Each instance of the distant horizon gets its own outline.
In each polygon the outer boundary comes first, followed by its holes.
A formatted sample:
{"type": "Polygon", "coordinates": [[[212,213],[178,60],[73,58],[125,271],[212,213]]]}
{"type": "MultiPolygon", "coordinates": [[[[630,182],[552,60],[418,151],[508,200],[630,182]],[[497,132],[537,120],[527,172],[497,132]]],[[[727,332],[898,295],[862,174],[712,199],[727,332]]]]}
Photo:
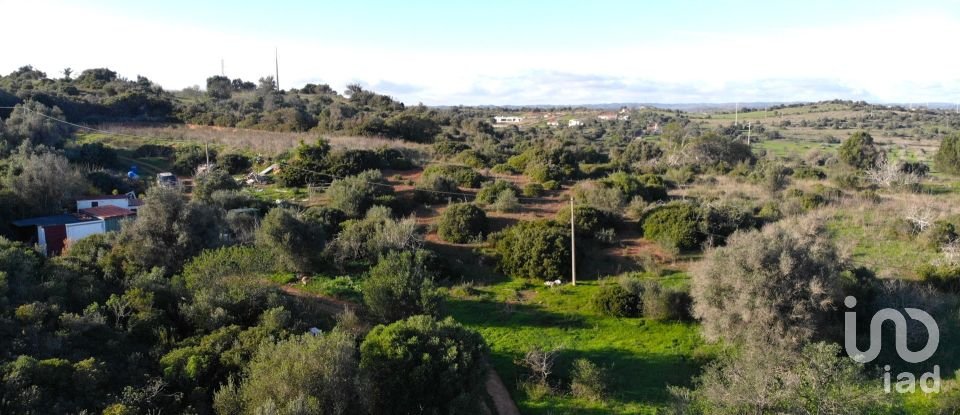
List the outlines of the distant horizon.
{"type": "Polygon", "coordinates": [[[811,102],[834,99],[888,103],[960,102],[960,55],[948,52],[947,41],[960,37],[960,9],[950,0],[930,0],[906,3],[891,0],[836,2],[823,0],[771,3],[754,0],[728,2],[690,1],[648,4],[619,0],[585,4],[566,0],[520,2],[496,0],[482,4],[458,4],[434,0],[334,2],[281,1],[270,6],[173,0],[160,3],[89,0],[79,4],[62,0],[40,0],[28,3],[0,0],[0,7],[11,16],[28,16],[43,9],[45,30],[37,30],[35,19],[7,19],[7,32],[29,34],[6,44],[0,62],[2,74],[29,63],[55,77],[67,66],[76,70],[106,66],[130,79],[142,74],[170,91],[204,84],[207,77],[224,72],[227,77],[254,81],[275,72],[274,52],[278,52],[280,88],[287,89],[310,83],[326,83],[339,90],[352,82],[408,103],[435,106],[470,105],[582,105],[607,102],[711,103],[716,102],[811,102]]]}

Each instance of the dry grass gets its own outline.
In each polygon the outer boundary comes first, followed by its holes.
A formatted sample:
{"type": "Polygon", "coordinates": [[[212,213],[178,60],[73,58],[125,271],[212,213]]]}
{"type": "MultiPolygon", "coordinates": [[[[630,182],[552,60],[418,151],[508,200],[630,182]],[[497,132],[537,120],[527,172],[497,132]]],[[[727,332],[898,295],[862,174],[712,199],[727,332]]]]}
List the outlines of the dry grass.
{"type": "MultiPolygon", "coordinates": [[[[135,140],[140,136],[163,142],[206,142],[218,144],[230,149],[253,152],[265,155],[275,155],[294,148],[301,142],[311,143],[322,137],[328,140],[332,148],[365,149],[374,149],[384,147],[403,149],[407,153],[421,157],[427,156],[431,150],[428,145],[376,137],[333,135],[327,135],[309,132],[300,133],[292,132],[281,132],[206,126],[173,124],[158,126],[116,124],[100,126],[99,128],[118,133],[130,135],[129,140],[135,140]]],[[[117,136],[118,140],[124,136],[117,136]]]]}

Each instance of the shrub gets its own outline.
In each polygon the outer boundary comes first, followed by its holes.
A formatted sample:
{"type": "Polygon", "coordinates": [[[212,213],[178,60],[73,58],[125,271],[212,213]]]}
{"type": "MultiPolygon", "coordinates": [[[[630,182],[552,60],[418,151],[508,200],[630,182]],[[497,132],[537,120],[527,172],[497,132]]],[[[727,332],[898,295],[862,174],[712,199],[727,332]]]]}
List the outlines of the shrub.
{"type": "Polygon", "coordinates": [[[213,168],[199,174],[195,177],[193,191],[193,198],[200,200],[209,201],[213,193],[217,191],[226,191],[239,189],[239,185],[236,181],[226,170],[218,168],[213,168]]]}
{"type": "Polygon", "coordinates": [[[249,363],[249,367],[241,385],[235,385],[233,378],[215,393],[214,406],[218,413],[259,413],[266,407],[279,413],[309,413],[342,414],[359,413],[361,409],[358,376],[358,364],[356,354],[356,340],[347,332],[335,330],[329,333],[316,336],[306,334],[275,342],[267,341],[262,343],[249,363]]]}
{"type": "Polygon", "coordinates": [[[244,155],[236,153],[229,153],[220,156],[218,162],[229,174],[233,175],[242,174],[248,172],[252,166],[252,163],[250,158],[244,155]]]}
{"type": "Polygon", "coordinates": [[[664,181],[660,176],[650,174],[636,175],[620,171],[611,174],[601,181],[605,186],[619,189],[624,198],[629,199],[635,197],[639,197],[648,202],[667,200],[668,196],[664,181]]]}
{"type": "Polygon", "coordinates": [[[467,166],[440,164],[434,164],[429,166],[422,172],[422,176],[429,176],[437,174],[449,177],[456,181],[458,185],[471,188],[478,188],[482,182],[483,176],[476,172],[474,169],[467,166]]]}
{"type": "Polygon", "coordinates": [[[312,206],[302,213],[304,220],[322,228],[326,236],[332,237],[340,233],[341,225],[347,218],[346,214],[342,211],[337,209],[325,206],[312,206]]]}
{"type": "Polygon", "coordinates": [[[393,201],[392,188],[386,184],[380,172],[375,170],[369,170],[355,176],[351,176],[333,181],[325,193],[329,200],[329,206],[343,212],[349,217],[359,217],[371,206],[375,204],[388,204],[393,201]]]}
{"type": "Polygon", "coordinates": [[[545,192],[543,185],[538,183],[529,183],[523,187],[522,192],[523,196],[528,197],[537,197],[542,196],[545,192]]]}
{"type": "Polygon", "coordinates": [[[457,243],[466,243],[485,233],[487,224],[486,214],[483,210],[472,204],[467,204],[463,203],[450,205],[442,214],[438,225],[438,236],[445,241],[457,243]]]}
{"type": "Polygon", "coordinates": [[[423,202],[430,203],[437,203],[459,197],[455,194],[460,193],[460,191],[455,180],[447,176],[440,174],[432,174],[434,175],[421,176],[415,187],[417,199],[423,202]]]}
{"type": "Polygon", "coordinates": [[[170,158],[175,156],[176,150],[172,147],[163,145],[151,144],[143,144],[136,148],[133,153],[133,158],[170,158]]]}
{"type": "Polygon", "coordinates": [[[476,196],[476,202],[484,204],[490,204],[494,203],[499,195],[505,190],[509,190],[515,193],[517,192],[516,186],[511,182],[497,179],[493,181],[483,183],[476,196]]]}
{"type": "Polygon", "coordinates": [[[643,309],[643,317],[653,319],[667,321],[685,321],[691,319],[690,312],[690,308],[692,304],[692,300],[688,292],[664,288],[658,281],[645,281],[644,286],[642,299],[643,309]]]}
{"type": "Polygon", "coordinates": [[[874,143],[873,137],[867,132],[859,131],[852,134],[838,149],[838,157],[846,164],[861,170],[867,170],[875,167],[881,156],[881,152],[874,143]]]}
{"type": "Polygon", "coordinates": [[[498,212],[512,212],[518,210],[520,206],[519,201],[514,190],[509,189],[499,192],[491,207],[498,212]]]}
{"type": "Polygon", "coordinates": [[[380,258],[376,265],[370,269],[368,278],[364,281],[362,291],[367,310],[374,319],[382,323],[389,323],[415,315],[425,314],[437,316],[443,296],[434,287],[434,280],[438,277],[427,262],[429,255],[427,251],[417,250],[418,251],[391,252],[380,258]]]}
{"type": "Polygon", "coordinates": [[[667,247],[683,251],[687,251],[697,249],[703,241],[703,235],[700,231],[699,219],[696,208],[688,203],[671,203],[655,209],[649,213],[643,221],[643,229],[644,237],[659,242],[667,247]]]}
{"type": "Polygon", "coordinates": [[[810,167],[802,166],[793,169],[793,173],[792,177],[796,179],[802,179],[823,180],[828,176],[821,169],[810,167]]]}
{"type": "Polygon", "coordinates": [[[952,175],[960,175],[960,134],[954,134],[944,138],[941,143],[934,160],[936,166],[939,170],[952,175]]]}
{"type": "Polygon", "coordinates": [[[581,358],[573,361],[573,368],[571,372],[571,394],[577,398],[595,402],[601,401],[605,399],[607,386],[606,375],[605,371],[595,364],[586,359],[581,358]]]}
{"type": "Polygon", "coordinates": [[[553,221],[540,221],[523,221],[491,236],[495,252],[499,258],[498,269],[505,274],[515,278],[523,278],[547,280],[562,279],[570,267],[570,250],[568,229],[553,221]]]}
{"type": "Polygon", "coordinates": [[[960,266],[956,265],[937,265],[925,264],[918,269],[917,273],[922,280],[929,283],[935,287],[941,290],[954,293],[960,293],[960,266]]]}
{"type": "Polygon", "coordinates": [[[598,182],[592,181],[578,182],[573,189],[573,196],[576,202],[600,210],[614,214],[619,214],[625,202],[625,198],[621,190],[615,187],[608,187],[598,182]]]}
{"type": "Polygon", "coordinates": [[[385,326],[377,326],[367,335],[360,347],[360,365],[362,376],[369,389],[366,396],[370,413],[385,414],[437,413],[479,413],[477,397],[481,395],[488,368],[487,363],[488,349],[481,335],[460,325],[451,319],[439,321],[427,316],[416,316],[385,326]]]}
{"type": "MultiPolygon", "coordinates": [[[[594,208],[589,206],[577,205],[574,210],[575,215],[574,218],[575,230],[578,236],[586,238],[593,238],[595,234],[604,229],[612,228],[615,224],[615,219],[612,214],[594,208]]],[[[554,219],[560,223],[569,223],[570,219],[570,205],[566,205],[558,211],[554,219]]]]}
{"type": "Polygon", "coordinates": [[[382,147],[376,150],[376,155],[379,160],[380,166],[381,168],[385,168],[397,170],[407,170],[414,167],[414,163],[404,155],[404,153],[399,150],[385,147],[382,147]]]}
{"type": "Polygon", "coordinates": [[[216,162],[216,158],[217,152],[213,149],[204,149],[203,147],[195,145],[186,145],[177,147],[175,154],[175,158],[172,169],[175,173],[182,175],[193,175],[199,166],[206,163],[207,157],[209,151],[209,159],[211,163],[216,162]]]}
{"type": "Polygon", "coordinates": [[[306,220],[297,212],[291,209],[277,207],[269,211],[263,219],[257,233],[257,244],[274,254],[280,264],[290,269],[304,272],[314,270],[320,261],[320,255],[324,247],[326,238],[320,226],[306,220]]]}
{"type": "Polygon", "coordinates": [[[640,294],[631,292],[619,284],[605,284],[600,287],[591,300],[594,309],[602,315],[618,317],[636,317],[640,316],[643,305],[642,303],[643,299],[640,294]]]}
{"type": "Polygon", "coordinates": [[[824,336],[830,331],[829,322],[841,294],[840,275],[840,258],[835,248],[821,229],[811,223],[794,222],[769,226],[760,231],[736,233],[729,240],[727,246],[709,250],[700,266],[693,271],[692,294],[694,301],[694,315],[702,320],[704,334],[709,340],[723,339],[730,342],[745,341],[757,344],[793,346],[824,336]]]}

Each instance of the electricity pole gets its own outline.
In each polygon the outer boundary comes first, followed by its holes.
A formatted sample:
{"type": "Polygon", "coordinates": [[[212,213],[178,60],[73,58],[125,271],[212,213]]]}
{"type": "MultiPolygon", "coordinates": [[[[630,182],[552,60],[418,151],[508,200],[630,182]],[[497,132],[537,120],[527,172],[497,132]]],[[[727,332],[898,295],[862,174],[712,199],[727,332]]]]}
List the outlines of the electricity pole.
{"type": "Polygon", "coordinates": [[[570,217],[571,235],[570,239],[571,243],[571,285],[576,286],[576,262],[575,255],[575,218],[574,199],[571,193],[570,200],[571,215],[570,217]]]}
{"type": "Polygon", "coordinates": [[[278,92],[280,91],[279,76],[278,55],[277,49],[275,47],[275,80],[278,92]]]}

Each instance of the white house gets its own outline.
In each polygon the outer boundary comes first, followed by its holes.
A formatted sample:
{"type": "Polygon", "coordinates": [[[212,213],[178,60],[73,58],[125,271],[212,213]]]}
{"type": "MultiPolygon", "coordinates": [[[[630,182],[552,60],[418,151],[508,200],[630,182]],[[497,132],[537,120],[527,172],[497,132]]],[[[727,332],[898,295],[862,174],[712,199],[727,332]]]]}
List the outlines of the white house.
{"type": "Polygon", "coordinates": [[[77,211],[90,208],[102,206],[115,206],[136,212],[142,203],[133,192],[121,195],[104,195],[85,197],[77,200],[77,211]]]}
{"type": "Polygon", "coordinates": [[[557,127],[561,124],[559,122],[556,118],[552,118],[548,120],[546,124],[549,126],[553,127],[557,127]]]}
{"type": "Polygon", "coordinates": [[[515,116],[495,116],[494,119],[495,123],[500,124],[513,124],[520,123],[523,119],[523,117],[515,116]]]}
{"type": "Polygon", "coordinates": [[[618,116],[614,113],[603,113],[599,115],[598,114],[597,118],[604,121],[617,120],[618,116]]]}
{"type": "Polygon", "coordinates": [[[568,127],[576,127],[583,126],[584,124],[584,122],[578,119],[572,119],[568,121],[568,127]]]}

